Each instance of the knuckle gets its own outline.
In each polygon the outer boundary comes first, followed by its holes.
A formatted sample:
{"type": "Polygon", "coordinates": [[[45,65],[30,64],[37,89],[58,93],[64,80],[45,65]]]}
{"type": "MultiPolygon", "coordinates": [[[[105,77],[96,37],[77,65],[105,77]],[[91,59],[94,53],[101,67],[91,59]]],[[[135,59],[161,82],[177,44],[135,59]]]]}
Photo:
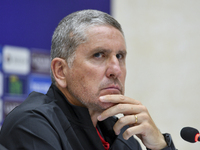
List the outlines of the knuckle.
{"type": "Polygon", "coordinates": [[[118,110],[123,111],[125,107],[124,106],[123,104],[118,104],[117,107],[118,110]]]}
{"type": "Polygon", "coordinates": [[[125,99],[126,98],[122,95],[121,94],[119,98],[121,100],[119,101],[124,101],[125,99]]]}
{"type": "Polygon", "coordinates": [[[142,118],[145,120],[148,120],[149,118],[149,116],[147,114],[143,114],[142,118]]]}
{"type": "Polygon", "coordinates": [[[143,105],[141,105],[141,109],[145,112],[147,112],[147,108],[143,105]]]}
{"type": "Polygon", "coordinates": [[[129,128],[125,131],[127,136],[131,136],[132,133],[130,128],[129,128]]]}
{"type": "Polygon", "coordinates": [[[117,121],[121,124],[124,124],[125,122],[125,121],[124,117],[122,117],[117,121]]]}
{"type": "Polygon", "coordinates": [[[140,101],[136,100],[135,101],[136,105],[142,105],[142,103],[140,101]]]}

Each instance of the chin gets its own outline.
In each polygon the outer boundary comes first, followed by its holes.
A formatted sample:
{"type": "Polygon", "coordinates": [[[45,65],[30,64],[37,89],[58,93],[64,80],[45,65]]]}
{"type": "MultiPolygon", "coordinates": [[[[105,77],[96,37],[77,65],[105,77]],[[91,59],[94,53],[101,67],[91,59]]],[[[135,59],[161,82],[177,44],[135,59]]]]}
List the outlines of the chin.
{"type": "Polygon", "coordinates": [[[101,105],[100,105],[103,110],[105,110],[115,105],[114,103],[101,103],[101,105]]]}

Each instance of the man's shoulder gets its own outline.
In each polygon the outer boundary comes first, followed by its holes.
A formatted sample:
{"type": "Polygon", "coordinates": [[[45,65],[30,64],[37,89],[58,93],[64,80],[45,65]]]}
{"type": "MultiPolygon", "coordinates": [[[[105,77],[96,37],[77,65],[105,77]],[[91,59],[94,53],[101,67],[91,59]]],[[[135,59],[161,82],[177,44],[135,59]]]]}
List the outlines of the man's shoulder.
{"type": "Polygon", "coordinates": [[[65,130],[70,127],[70,125],[64,114],[57,104],[56,105],[56,100],[51,97],[48,96],[48,95],[35,92],[32,92],[28,97],[22,104],[18,106],[11,112],[8,115],[4,121],[0,134],[0,143],[1,143],[9,147],[11,147],[15,146],[16,141],[22,142],[16,145],[20,145],[20,144],[24,146],[24,141],[28,141],[26,145],[27,147],[28,145],[33,142],[28,143],[30,141],[34,140],[40,143],[41,142],[45,141],[42,145],[48,144],[45,146],[48,146],[49,142],[51,146],[52,142],[52,141],[58,144],[57,148],[58,147],[60,147],[59,144],[59,140],[58,136],[60,136],[65,140],[66,140],[65,135],[65,130]],[[9,144],[12,142],[11,146],[9,144]]]}
{"type": "Polygon", "coordinates": [[[42,111],[42,107],[44,110],[44,108],[48,108],[48,106],[52,105],[55,100],[49,97],[45,94],[37,92],[33,92],[29,94],[29,95],[24,102],[15,108],[14,111],[17,111],[22,112],[22,111],[26,112],[35,110],[39,110],[41,109],[42,111]]]}
{"type": "Polygon", "coordinates": [[[25,127],[26,123],[29,124],[31,123],[29,122],[35,123],[33,122],[38,122],[38,120],[42,120],[43,124],[45,122],[51,122],[54,124],[56,124],[56,122],[63,122],[60,124],[63,124],[65,116],[64,114],[55,101],[52,97],[49,97],[45,94],[40,93],[36,92],[32,92],[23,103],[18,106],[11,111],[6,117],[3,124],[2,129],[3,127],[5,128],[6,126],[6,130],[9,126],[14,126],[16,127],[23,124],[25,127]]]}
{"type": "Polygon", "coordinates": [[[29,115],[33,116],[35,114],[45,116],[51,115],[50,114],[51,111],[53,114],[54,109],[51,109],[57,107],[57,106],[54,101],[56,101],[55,100],[49,97],[45,94],[40,93],[36,92],[31,92],[33,93],[30,93],[26,100],[23,102],[18,106],[11,111],[7,116],[5,120],[5,121],[8,120],[12,119],[10,120],[14,121],[16,119],[22,118],[22,116],[29,116],[29,115]]]}

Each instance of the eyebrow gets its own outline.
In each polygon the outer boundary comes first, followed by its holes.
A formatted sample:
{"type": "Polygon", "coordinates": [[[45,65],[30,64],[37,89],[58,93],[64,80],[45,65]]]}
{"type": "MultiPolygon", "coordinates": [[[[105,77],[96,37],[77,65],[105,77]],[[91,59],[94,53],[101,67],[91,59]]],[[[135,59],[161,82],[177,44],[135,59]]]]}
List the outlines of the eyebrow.
{"type": "MultiPolygon", "coordinates": [[[[95,54],[95,52],[101,52],[110,53],[113,51],[110,49],[106,49],[102,47],[98,47],[92,50],[95,54]]],[[[127,55],[127,51],[125,50],[118,50],[118,53],[120,53],[124,55],[127,55]]]]}
{"type": "Polygon", "coordinates": [[[123,54],[125,57],[127,55],[127,51],[125,50],[119,50],[119,53],[123,54]]]}

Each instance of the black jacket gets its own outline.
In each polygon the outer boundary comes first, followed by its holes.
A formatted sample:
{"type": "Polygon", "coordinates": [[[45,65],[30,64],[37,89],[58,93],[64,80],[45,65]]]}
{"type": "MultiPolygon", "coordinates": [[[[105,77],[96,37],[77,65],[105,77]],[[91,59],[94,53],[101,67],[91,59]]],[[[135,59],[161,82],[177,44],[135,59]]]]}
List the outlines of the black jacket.
{"type": "MultiPolygon", "coordinates": [[[[61,92],[56,86],[52,85],[46,95],[36,92],[32,92],[26,100],[19,106],[14,109],[6,118],[2,127],[0,134],[0,143],[10,150],[105,150],[100,139],[92,122],[87,108],[75,106],[70,104],[65,97],[61,92]]],[[[102,133],[105,140],[111,144],[110,150],[142,150],[137,140],[132,137],[128,140],[124,140],[121,134],[118,136],[116,136],[113,130],[113,126],[117,119],[113,117],[111,117],[101,122],[98,122],[98,126],[102,133]]],[[[124,131],[126,127],[122,129],[124,131]]]]}

